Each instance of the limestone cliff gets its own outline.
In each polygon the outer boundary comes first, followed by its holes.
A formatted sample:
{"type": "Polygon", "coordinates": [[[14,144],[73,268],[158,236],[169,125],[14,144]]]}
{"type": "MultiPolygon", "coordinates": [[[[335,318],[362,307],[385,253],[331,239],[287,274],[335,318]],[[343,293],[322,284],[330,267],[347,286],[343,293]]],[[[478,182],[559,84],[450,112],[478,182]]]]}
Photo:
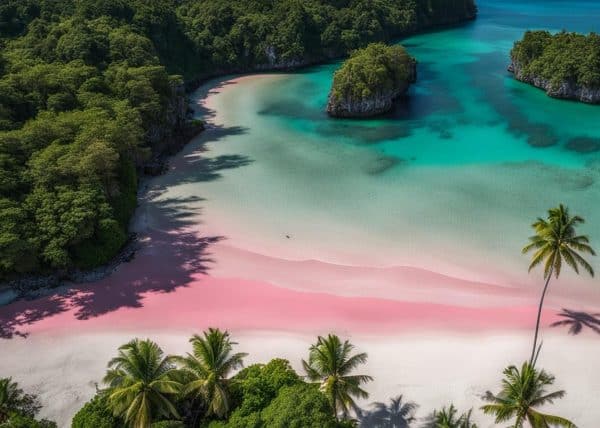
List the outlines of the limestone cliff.
{"type": "Polygon", "coordinates": [[[593,88],[580,85],[573,81],[564,81],[557,83],[553,83],[549,80],[539,76],[525,73],[519,63],[513,57],[511,63],[507,69],[514,74],[515,78],[521,81],[532,85],[538,88],[545,90],[548,95],[555,98],[577,100],[585,103],[596,104],[600,104],[600,88],[593,88]]]}
{"type": "Polygon", "coordinates": [[[330,116],[345,118],[360,118],[378,115],[386,112],[392,109],[395,100],[406,93],[410,85],[416,81],[416,61],[400,46],[386,46],[382,44],[373,44],[362,50],[356,51],[350,59],[346,61],[335,74],[327,105],[327,112],[330,116]],[[385,73],[380,72],[385,69],[385,73]]]}

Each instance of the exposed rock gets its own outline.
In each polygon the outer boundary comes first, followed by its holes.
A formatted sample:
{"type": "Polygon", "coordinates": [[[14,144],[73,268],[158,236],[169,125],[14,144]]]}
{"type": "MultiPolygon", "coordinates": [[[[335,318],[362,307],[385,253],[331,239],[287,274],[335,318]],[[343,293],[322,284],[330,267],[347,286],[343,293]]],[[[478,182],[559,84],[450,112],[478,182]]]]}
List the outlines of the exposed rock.
{"type": "Polygon", "coordinates": [[[7,304],[20,299],[34,299],[49,295],[67,287],[69,282],[79,283],[96,282],[110,275],[123,263],[130,262],[134,258],[139,246],[136,234],[131,234],[128,240],[121,250],[112,260],[105,264],[94,269],[82,271],[83,270],[74,269],[67,271],[61,271],[46,275],[35,275],[23,276],[0,283],[0,305],[7,304]]]}
{"type": "Polygon", "coordinates": [[[360,118],[376,116],[390,111],[393,107],[396,100],[401,96],[405,94],[409,86],[409,85],[386,92],[376,92],[372,97],[360,99],[344,98],[338,101],[334,101],[331,96],[328,101],[327,108],[328,114],[334,117],[347,118],[360,118]]]}
{"type": "Polygon", "coordinates": [[[269,46],[265,48],[265,54],[267,61],[266,63],[257,65],[256,69],[260,71],[265,70],[289,70],[309,65],[318,62],[318,59],[312,59],[307,57],[301,58],[284,59],[280,58],[276,49],[274,46],[269,46]]]}
{"type": "Polygon", "coordinates": [[[548,96],[555,98],[577,100],[585,103],[596,104],[600,104],[600,88],[593,88],[580,85],[572,81],[565,81],[558,84],[553,84],[547,79],[537,76],[528,75],[524,73],[519,63],[513,57],[507,71],[512,72],[517,80],[530,84],[538,88],[545,90],[548,96]]]}
{"type": "Polygon", "coordinates": [[[185,91],[185,85],[173,83],[171,86],[171,95],[165,110],[165,113],[161,120],[151,126],[147,131],[145,137],[150,146],[160,149],[171,136],[184,125],[188,117],[188,104],[185,91]]]}

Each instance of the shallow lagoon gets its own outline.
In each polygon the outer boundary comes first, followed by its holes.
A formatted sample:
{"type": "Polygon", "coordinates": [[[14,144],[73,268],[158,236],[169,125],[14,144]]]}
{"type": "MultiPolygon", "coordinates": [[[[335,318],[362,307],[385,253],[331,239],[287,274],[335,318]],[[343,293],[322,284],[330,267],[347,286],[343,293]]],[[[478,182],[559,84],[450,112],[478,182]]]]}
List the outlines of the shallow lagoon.
{"type": "MultiPolygon", "coordinates": [[[[187,183],[181,194],[205,194],[204,214],[207,224],[220,224],[231,245],[283,258],[317,260],[352,265],[407,265],[507,285],[536,284],[526,273],[526,262],[519,250],[529,234],[529,223],[548,208],[562,201],[593,224],[600,224],[600,107],[551,99],[541,91],[514,80],[506,70],[512,43],[528,28],[566,29],[580,31],[599,30],[600,4],[592,1],[568,2],[514,2],[482,0],[478,20],[464,26],[411,37],[401,41],[418,60],[418,82],[392,114],[373,120],[337,120],[328,118],[324,112],[328,90],[337,64],[328,64],[292,73],[210,82],[197,93],[198,104],[211,92],[210,104],[200,109],[216,128],[199,138],[209,147],[207,157],[238,156],[246,160],[243,167],[224,171],[219,181],[187,183]],[[294,235],[293,245],[284,239],[285,235],[294,235]]],[[[600,299],[590,280],[582,279],[576,284],[600,299]]],[[[595,227],[587,226],[597,247],[600,240],[595,227]]]]}

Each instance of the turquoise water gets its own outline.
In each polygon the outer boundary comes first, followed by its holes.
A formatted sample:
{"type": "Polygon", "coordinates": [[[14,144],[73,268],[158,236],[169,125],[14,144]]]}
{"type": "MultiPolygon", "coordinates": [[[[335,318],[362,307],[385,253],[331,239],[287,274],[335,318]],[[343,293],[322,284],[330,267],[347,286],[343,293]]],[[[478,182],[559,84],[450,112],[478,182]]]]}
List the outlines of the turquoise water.
{"type": "Polygon", "coordinates": [[[376,120],[329,120],[323,112],[333,73],[338,63],[312,68],[282,82],[276,89],[263,94],[261,114],[273,119],[273,124],[304,134],[308,138],[334,138],[341,143],[373,146],[373,150],[419,165],[459,165],[477,163],[519,162],[533,160],[565,167],[581,167],[600,157],[600,107],[573,102],[551,99],[539,90],[515,81],[506,70],[511,44],[527,29],[569,30],[586,32],[600,30],[600,3],[592,1],[515,1],[481,0],[478,20],[463,27],[412,37],[401,41],[418,61],[418,82],[393,113],[376,120]]]}
{"type": "MultiPolygon", "coordinates": [[[[519,252],[531,232],[530,223],[551,207],[563,202],[589,222],[581,231],[590,235],[594,246],[599,247],[600,202],[600,107],[549,98],[540,90],[514,80],[507,70],[511,46],[528,29],[587,31],[600,30],[600,1],[519,1],[481,0],[479,19],[462,26],[400,40],[418,61],[418,81],[391,114],[371,120],[342,120],[329,118],[325,112],[326,100],[337,62],[292,73],[260,76],[232,81],[224,79],[206,84],[197,94],[197,100],[213,92],[209,106],[197,112],[215,125],[199,138],[210,146],[199,155],[210,157],[216,166],[224,159],[241,159],[243,167],[224,169],[217,180],[206,182],[187,176],[181,178],[187,187],[179,192],[205,197],[202,222],[216,224],[234,246],[262,252],[289,259],[315,259],[350,265],[407,265],[511,284],[538,283],[527,272],[527,259],[519,252]],[[284,236],[294,236],[293,243],[284,236]]],[[[593,281],[582,277],[574,283],[589,286],[600,300],[600,290],[593,281]]],[[[600,269],[597,258],[591,262],[600,269]]]]}

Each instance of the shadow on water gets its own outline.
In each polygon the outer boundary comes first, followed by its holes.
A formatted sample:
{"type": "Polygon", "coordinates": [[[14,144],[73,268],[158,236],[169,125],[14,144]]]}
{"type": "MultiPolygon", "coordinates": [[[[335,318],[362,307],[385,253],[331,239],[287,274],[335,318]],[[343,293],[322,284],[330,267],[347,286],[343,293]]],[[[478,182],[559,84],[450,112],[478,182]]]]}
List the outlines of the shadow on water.
{"type": "MultiPolygon", "coordinates": [[[[258,114],[301,123],[321,136],[330,137],[341,137],[359,144],[376,144],[384,141],[399,140],[410,136],[413,129],[422,126],[430,127],[433,132],[439,133],[441,138],[452,138],[448,130],[450,126],[448,122],[432,121],[428,119],[433,115],[449,117],[460,115],[464,110],[459,101],[452,93],[438,71],[434,70],[432,63],[418,62],[418,82],[406,95],[397,100],[391,111],[368,120],[362,119],[333,119],[326,114],[327,94],[330,88],[329,84],[325,85],[316,81],[290,80],[285,82],[285,87],[271,99],[265,100],[258,114]],[[317,105],[305,101],[323,98],[317,105]],[[305,95],[302,99],[288,95],[298,93],[305,95]]],[[[316,69],[310,68],[311,73],[316,69]]]]}
{"type": "Polygon", "coordinates": [[[518,86],[507,89],[504,83],[504,79],[511,76],[508,72],[501,74],[478,73],[477,70],[506,70],[507,60],[503,54],[496,51],[480,55],[478,60],[466,65],[467,72],[471,77],[473,86],[479,90],[482,103],[489,103],[507,125],[510,132],[517,137],[525,137],[529,146],[541,148],[555,145],[560,141],[550,125],[532,122],[513,102],[513,98],[519,97],[519,91],[523,90],[518,86]]]}
{"type": "MultiPolygon", "coordinates": [[[[204,199],[200,196],[168,197],[167,189],[178,184],[207,182],[220,179],[224,170],[242,167],[252,163],[249,158],[235,154],[218,156],[211,158],[203,155],[206,151],[206,144],[234,135],[239,135],[246,132],[242,127],[211,127],[184,149],[191,152],[181,157],[183,165],[168,172],[168,184],[161,176],[143,190],[136,218],[138,222],[149,222],[138,242],[138,250],[132,263],[123,263],[112,275],[93,283],[66,284],[56,289],[49,295],[30,300],[22,300],[0,307],[0,338],[9,339],[16,336],[25,337],[29,334],[26,327],[69,310],[77,320],[88,320],[124,308],[141,308],[146,295],[153,293],[171,293],[179,288],[189,286],[195,276],[208,273],[213,262],[209,247],[225,238],[221,236],[203,236],[198,234],[197,229],[204,199]]],[[[203,113],[209,117],[214,116],[209,109],[204,108],[203,113]]]]}
{"type": "Polygon", "coordinates": [[[591,330],[600,335],[600,313],[591,313],[566,309],[562,309],[558,316],[564,319],[551,324],[551,327],[569,327],[568,333],[572,335],[577,335],[583,331],[586,328],[591,330]]]}
{"type": "MultiPolygon", "coordinates": [[[[518,82],[514,85],[506,86],[505,79],[515,79],[509,72],[496,75],[478,72],[478,70],[506,70],[507,60],[499,51],[479,55],[479,60],[466,65],[468,74],[471,76],[474,87],[478,88],[481,94],[481,102],[490,104],[506,123],[510,132],[517,137],[524,137],[530,146],[538,148],[552,147],[561,143],[561,139],[554,130],[555,124],[537,122],[530,120],[528,115],[515,103],[515,99],[527,97],[528,84],[518,82]]],[[[564,142],[565,149],[584,155],[600,151],[600,139],[582,135],[575,135],[564,142]]],[[[563,104],[575,103],[575,101],[559,100],[563,104]]]]}

